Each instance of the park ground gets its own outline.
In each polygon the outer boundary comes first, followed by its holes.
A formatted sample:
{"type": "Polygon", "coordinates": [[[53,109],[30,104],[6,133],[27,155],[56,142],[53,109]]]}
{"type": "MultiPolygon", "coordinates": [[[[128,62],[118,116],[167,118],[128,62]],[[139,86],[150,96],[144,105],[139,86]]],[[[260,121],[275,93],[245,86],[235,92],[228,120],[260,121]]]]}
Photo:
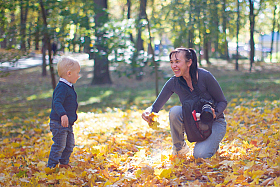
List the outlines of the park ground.
{"type": "MultiPolygon", "coordinates": [[[[48,124],[52,93],[50,76],[41,77],[41,66],[8,72],[5,76],[0,78],[0,91],[1,95],[0,108],[0,186],[280,186],[280,149],[279,145],[280,113],[280,75],[279,64],[269,64],[255,63],[252,73],[248,72],[248,63],[243,61],[238,72],[234,70],[234,64],[219,60],[212,60],[212,65],[203,67],[209,70],[218,80],[229,103],[225,113],[228,124],[226,135],[221,143],[219,151],[210,159],[194,159],[191,153],[183,158],[171,156],[172,146],[168,118],[168,111],[170,107],[179,103],[178,99],[174,94],[159,114],[159,127],[155,129],[149,127],[141,118],[141,114],[145,108],[151,105],[155,98],[155,81],[152,67],[146,67],[144,76],[142,81],[138,81],[133,78],[120,77],[112,70],[111,75],[113,85],[94,86],[90,85],[93,74],[93,60],[81,60],[81,77],[75,86],[78,96],[79,107],[78,112],[79,119],[74,126],[76,146],[69,162],[74,167],[68,170],[56,168],[52,170],[45,167],[52,142],[48,124]]],[[[160,71],[159,90],[172,74],[168,62],[161,62],[160,71]]],[[[194,148],[194,143],[187,142],[190,147],[194,148]]]]}

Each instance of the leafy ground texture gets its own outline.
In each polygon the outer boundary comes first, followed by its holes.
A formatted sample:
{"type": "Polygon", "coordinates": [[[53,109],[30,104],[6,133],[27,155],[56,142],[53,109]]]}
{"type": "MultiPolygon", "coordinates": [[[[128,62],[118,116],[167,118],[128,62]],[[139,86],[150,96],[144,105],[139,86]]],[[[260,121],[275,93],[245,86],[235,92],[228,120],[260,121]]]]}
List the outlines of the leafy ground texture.
{"type": "MultiPolygon", "coordinates": [[[[168,117],[168,108],[161,110],[158,117],[159,126],[151,129],[141,117],[143,110],[143,104],[129,105],[125,103],[126,107],[106,107],[102,109],[93,107],[79,110],[79,118],[74,127],[76,146],[70,159],[71,169],[58,168],[50,169],[46,167],[52,139],[48,124],[49,106],[52,91],[44,88],[44,81],[50,83],[50,81],[35,77],[31,77],[29,81],[36,80],[36,83],[25,85],[17,82],[13,77],[19,76],[26,81],[29,79],[19,71],[1,82],[6,88],[1,90],[2,104],[0,115],[0,186],[92,186],[211,186],[280,186],[280,100],[270,100],[247,99],[241,94],[230,100],[226,111],[227,131],[218,151],[211,159],[196,159],[192,156],[192,152],[183,157],[171,156],[172,148],[168,117]],[[20,84],[24,89],[17,88],[11,84],[20,84]],[[15,94],[17,89],[21,90],[19,94],[15,94]],[[39,96],[31,94],[37,92],[39,96]]],[[[77,84],[78,95],[87,94],[78,89],[87,90],[77,84]]],[[[31,69],[26,71],[28,76],[34,76],[34,71],[31,69]]],[[[186,143],[193,149],[194,143],[186,143]]],[[[245,95],[253,94],[249,90],[245,95]]],[[[119,93],[114,90],[115,94],[119,93]]]]}
{"type": "MultiPolygon", "coordinates": [[[[76,146],[71,157],[72,169],[50,169],[46,168],[47,159],[52,142],[51,135],[48,131],[47,119],[40,115],[35,117],[23,119],[15,118],[10,122],[1,127],[2,134],[7,135],[15,132],[5,131],[5,127],[16,123],[22,125],[17,130],[18,135],[13,138],[6,138],[1,141],[0,168],[0,186],[68,186],[72,185],[81,186],[201,186],[279,186],[280,178],[279,119],[280,112],[279,101],[263,103],[252,101],[242,101],[242,104],[235,107],[231,114],[227,114],[228,127],[226,135],[220,146],[219,151],[211,159],[195,159],[190,154],[185,157],[175,157],[171,155],[171,140],[168,123],[168,111],[160,111],[159,124],[157,131],[152,129],[140,118],[142,111],[135,107],[124,111],[116,108],[114,109],[108,108],[105,112],[99,113],[92,112],[88,113],[79,113],[79,119],[74,127],[76,138],[76,146]]],[[[188,143],[192,149],[194,144],[188,143]]],[[[229,104],[235,105],[234,101],[229,104]]]]}

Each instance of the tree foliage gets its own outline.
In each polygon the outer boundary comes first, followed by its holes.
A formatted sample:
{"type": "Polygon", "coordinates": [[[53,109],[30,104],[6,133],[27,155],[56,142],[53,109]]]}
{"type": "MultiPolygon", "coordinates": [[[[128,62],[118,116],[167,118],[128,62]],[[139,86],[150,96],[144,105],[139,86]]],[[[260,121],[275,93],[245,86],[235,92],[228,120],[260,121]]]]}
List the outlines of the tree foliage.
{"type": "MultiPolygon", "coordinates": [[[[108,0],[107,5],[108,21],[112,25],[116,25],[121,22],[130,23],[129,27],[126,26],[116,30],[115,37],[120,33],[126,33],[120,38],[130,38],[130,43],[125,42],[132,47],[124,47],[123,42],[121,40],[113,40],[104,38],[104,45],[108,46],[108,66],[115,66],[118,61],[114,60],[110,64],[110,56],[114,56],[119,55],[115,48],[132,51],[135,53],[130,57],[132,62],[127,67],[128,71],[136,75],[135,69],[141,68],[152,61],[148,57],[149,39],[148,28],[145,19],[138,19],[145,14],[150,18],[150,25],[152,36],[152,42],[159,40],[161,44],[161,55],[163,51],[163,47],[168,50],[173,47],[178,47],[182,46],[195,48],[199,55],[200,62],[203,57],[209,64],[211,57],[225,58],[229,59],[227,46],[230,41],[235,43],[236,39],[237,0],[225,0],[220,3],[216,0],[189,0],[185,1],[181,0],[166,0],[162,1],[158,0],[143,1],[137,0],[128,0],[114,1],[108,0]]],[[[82,0],[72,1],[68,0],[62,1],[56,0],[50,1],[46,4],[48,29],[44,28],[39,3],[33,0],[24,1],[22,0],[15,0],[9,1],[5,0],[0,2],[0,9],[1,13],[0,20],[0,40],[1,48],[8,49],[12,48],[29,51],[40,50],[43,45],[42,40],[46,29],[50,36],[50,40],[58,43],[59,50],[66,52],[85,52],[91,55],[96,50],[91,47],[96,44],[96,38],[99,38],[96,27],[99,26],[94,18],[97,14],[98,9],[97,5],[94,1],[82,0]]],[[[239,42],[249,43],[251,40],[251,61],[255,59],[253,40],[257,44],[257,37],[261,34],[270,34],[272,29],[273,19],[275,20],[275,25],[279,25],[279,6],[276,6],[274,1],[269,0],[255,1],[251,1],[255,6],[253,12],[254,16],[254,30],[249,38],[250,32],[250,27],[249,23],[250,19],[250,11],[249,1],[239,1],[240,5],[240,12],[239,21],[240,27],[239,42]],[[272,13],[275,8],[275,18],[272,13]]],[[[131,76],[131,73],[123,73],[121,74],[131,76]]],[[[109,26],[105,25],[101,29],[105,29],[109,26]]]]}

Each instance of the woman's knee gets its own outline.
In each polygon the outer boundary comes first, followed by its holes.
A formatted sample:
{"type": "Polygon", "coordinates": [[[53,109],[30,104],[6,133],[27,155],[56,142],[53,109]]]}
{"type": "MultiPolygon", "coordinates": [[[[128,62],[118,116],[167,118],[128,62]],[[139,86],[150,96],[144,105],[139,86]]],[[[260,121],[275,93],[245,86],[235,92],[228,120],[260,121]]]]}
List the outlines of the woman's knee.
{"type": "Polygon", "coordinates": [[[209,150],[211,149],[205,147],[203,148],[204,147],[199,147],[195,146],[193,153],[194,158],[209,158],[211,157],[216,153],[217,149],[213,149],[209,150]]]}
{"type": "Polygon", "coordinates": [[[212,129],[212,133],[205,141],[196,143],[193,156],[196,158],[209,158],[213,156],[215,154],[219,147],[219,144],[222,140],[226,132],[226,123],[225,119],[217,119],[213,124],[212,129]]]}
{"type": "Polygon", "coordinates": [[[175,106],[171,108],[169,112],[169,119],[172,121],[178,119],[182,113],[182,107],[180,106],[175,106]]]}

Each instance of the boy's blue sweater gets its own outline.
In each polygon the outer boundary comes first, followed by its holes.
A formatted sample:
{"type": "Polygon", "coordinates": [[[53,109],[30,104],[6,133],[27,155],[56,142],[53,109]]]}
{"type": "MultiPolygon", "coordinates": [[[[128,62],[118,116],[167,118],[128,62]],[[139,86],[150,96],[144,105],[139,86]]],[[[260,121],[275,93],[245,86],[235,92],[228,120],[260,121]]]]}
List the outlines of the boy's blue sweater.
{"type": "Polygon", "coordinates": [[[76,112],[78,107],[77,99],[77,95],[74,89],[74,86],[70,86],[63,82],[59,81],[53,93],[52,107],[50,115],[50,120],[55,120],[61,122],[61,116],[65,115],[65,113],[68,117],[69,123],[71,126],[77,120],[77,116],[76,112]]]}

